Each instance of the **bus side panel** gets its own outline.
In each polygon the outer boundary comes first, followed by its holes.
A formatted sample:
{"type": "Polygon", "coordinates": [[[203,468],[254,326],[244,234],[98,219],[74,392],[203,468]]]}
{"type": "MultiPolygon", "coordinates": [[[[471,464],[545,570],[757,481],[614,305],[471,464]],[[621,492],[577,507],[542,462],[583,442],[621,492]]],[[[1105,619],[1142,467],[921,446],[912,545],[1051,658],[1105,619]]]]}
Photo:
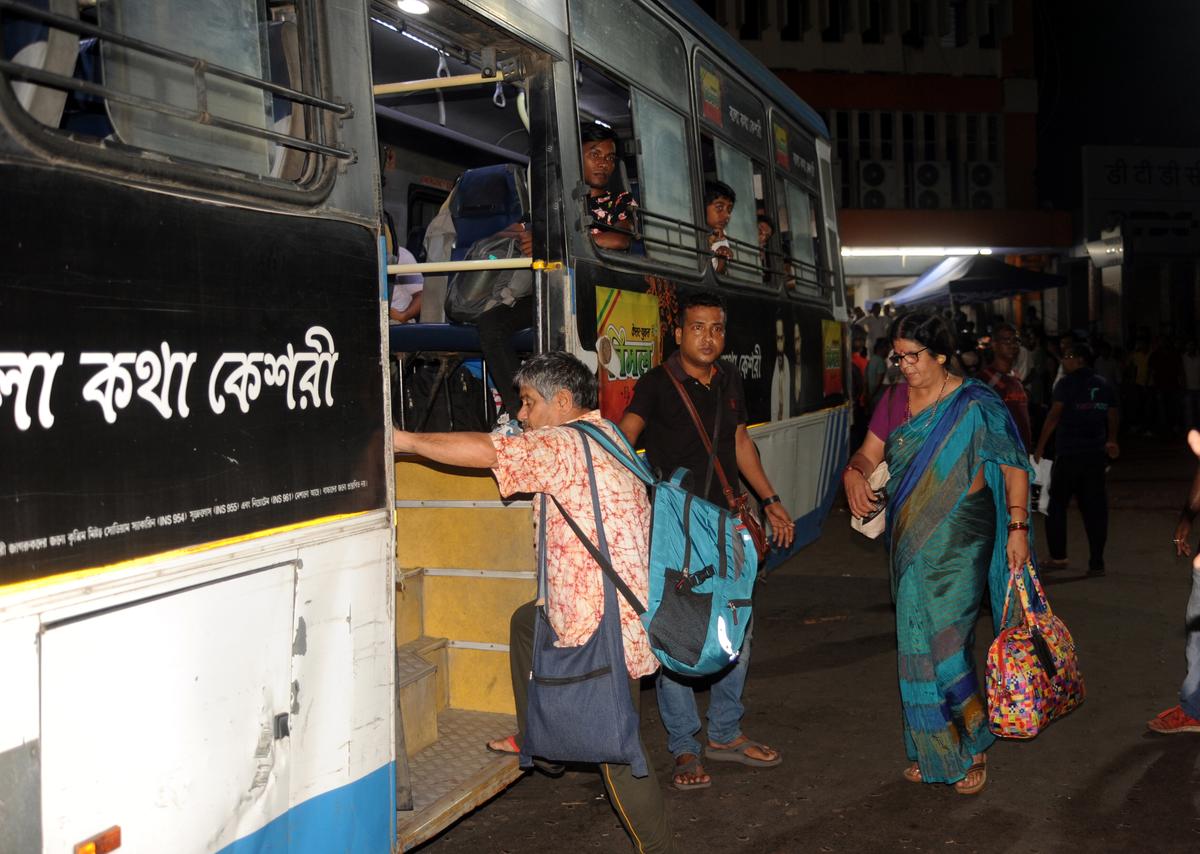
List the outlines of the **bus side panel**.
{"type": "Polygon", "coordinates": [[[388,851],[395,836],[391,616],[389,533],[386,527],[338,536],[348,523],[335,523],[306,536],[299,545],[285,543],[219,567],[221,580],[50,623],[44,634],[41,672],[43,813],[46,850],[63,850],[114,824],[122,826],[122,851],[324,852],[334,850],[388,851]]]}
{"type": "Polygon", "coordinates": [[[0,683],[4,696],[0,703],[0,829],[0,851],[35,852],[41,850],[38,684],[38,620],[33,616],[0,623],[0,683]]]}
{"type": "Polygon", "coordinates": [[[0,166],[0,342],[0,370],[10,383],[0,386],[0,455],[6,462],[0,501],[0,586],[316,518],[383,507],[386,503],[377,244],[370,229],[347,223],[246,210],[119,186],[96,178],[38,168],[0,166]]]}

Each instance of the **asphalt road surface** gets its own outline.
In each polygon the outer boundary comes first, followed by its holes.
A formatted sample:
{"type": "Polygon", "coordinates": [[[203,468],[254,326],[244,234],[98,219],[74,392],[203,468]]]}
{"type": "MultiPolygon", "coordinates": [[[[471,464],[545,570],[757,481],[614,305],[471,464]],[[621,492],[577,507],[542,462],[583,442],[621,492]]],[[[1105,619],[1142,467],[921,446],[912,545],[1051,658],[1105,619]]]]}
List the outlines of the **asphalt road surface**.
{"type": "MultiPolygon", "coordinates": [[[[746,693],[745,733],[783,751],[783,765],[757,770],[728,763],[711,763],[712,788],[681,793],[669,787],[670,760],[652,689],[643,694],[643,734],[655,763],[679,851],[777,852],[1200,852],[1200,734],[1154,735],[1144,722],[1174,703],[1183,674],[1183,613],[1191,583],[1187,561],[1173,557],[1172,532],[1196,462],[1180,443],[1129,447],[1110,473],[1110,527],[1106,578],[1086,578],[1086,544],[1078,514],[1071,509],[1069,551],[1072,568],[1044,575],[1050,603],[1075,636],[1089,693],[1084,705],[1030,742],[999,741],[989,753],[989,784],[981,796],[964,798],[947,787],[906,783],[895,660],[894,618],[883,548],[850,531],[845,509],[834,509],[822,538],[769,576],[756,594],[755,642],[746,693]]],[[[556,780],[532,773],[425,847],[430,852],[633,851],[609,804],[597,773],[583,767],[556,780]]],[[[990,637],[990,618],[985,611],[978,627],[977,654],[982,662],[990,637]]]]}

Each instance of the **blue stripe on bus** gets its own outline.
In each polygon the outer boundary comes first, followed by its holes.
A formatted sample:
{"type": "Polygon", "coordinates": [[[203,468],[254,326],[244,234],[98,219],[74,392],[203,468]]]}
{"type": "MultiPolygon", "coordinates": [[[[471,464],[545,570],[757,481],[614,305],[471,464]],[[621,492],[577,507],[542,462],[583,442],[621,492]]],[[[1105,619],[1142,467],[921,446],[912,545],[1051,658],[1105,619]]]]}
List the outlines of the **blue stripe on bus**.
{"type": "Polygon", "coordinates": [[[218,854],[377,854],[391,851],[396,832],[395,789],[395,764],[390,763],[347,785],[314,797],[292,808],[255,832],[222,848],[218,854]]]}
{"type": "Polygon", "coordinates": [[[840,470],[844,466],[848,448],[849,439],[847,431],[849,415],[848,407],[842,407],[829,413],[826,422],[814,509],[803,516],[796,519],[793,544],[786,550],[773,549],[759,571],[765,575],[819,537],[837,492],[840,470]]]}

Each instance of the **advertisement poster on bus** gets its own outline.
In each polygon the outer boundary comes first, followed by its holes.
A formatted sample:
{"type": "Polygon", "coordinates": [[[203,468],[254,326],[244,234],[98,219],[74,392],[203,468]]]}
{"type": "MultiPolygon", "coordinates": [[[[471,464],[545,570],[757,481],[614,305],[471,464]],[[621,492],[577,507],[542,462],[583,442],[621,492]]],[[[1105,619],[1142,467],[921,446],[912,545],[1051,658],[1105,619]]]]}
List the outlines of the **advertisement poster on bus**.
{"type": "Polygon", "coordinates": [[[619,420],[631,400],[637,379],[659,363],[661,356],[657,348],[659,313],[658,299],[652,294],[597,287],[597,330],[596,351],[599,364],[600,406],[602,415],[611,420],[619,420]]]}
{"type": "Polygon", "coordinates": [[[823,391],[826,396],[841,394],[843,390],[843,369],[842,365],[843,351],[842,325],[836,321],[828,320],[822,320],[823,358],[823,391]]]}
{"type": "MultiPolygon", "coordinates": [[[[261,212],[201,206],[164,194],[140,194],[80,181],[63,192],[79,203],[62,209],[58,229],[48,230],[34,218],[7,217],[3,245],[25,248],[5,253],[0,290],[0,457],[5,461],[0,509],[0,586],[383,507],[386,503],[383,377],[379,354],[379,285],[375,237],[365,228],[325,222],[300,231],[261,212]],[[66,273],[48,275],[44,259],[60,252],[59,234],[86,234],[106,251],[81,254],[66,273]],[[185,219],[194,235],[183,259],[153,249],[180,245],[174,232],[185,219]],[[120,209],[122,216],[98,219],[88,211],[120,209]],[[330,282],[338,282],[337,299],[330,299],[330,282]]],[[[5,188],[16,209],[34,209],[44,187],[19,175],[5,188]]]]}

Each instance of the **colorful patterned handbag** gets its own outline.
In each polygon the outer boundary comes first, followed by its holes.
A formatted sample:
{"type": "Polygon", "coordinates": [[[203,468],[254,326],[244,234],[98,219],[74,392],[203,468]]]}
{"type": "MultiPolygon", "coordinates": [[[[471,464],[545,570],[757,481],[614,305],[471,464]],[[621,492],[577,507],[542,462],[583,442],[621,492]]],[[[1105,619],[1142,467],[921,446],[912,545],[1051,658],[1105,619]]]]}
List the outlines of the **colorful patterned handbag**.
{"type": "Polygon", "coordinates": [[[1043,609],[1033,610],[1023,573],[1011,573],[1001,625],[1006,627],[1008,610],[1015,585],[1025,617],[1020,624],[1002,630],[990,646],[987,662],[987,690],[990,730],[998,736],[1019,739],[1032,739],[1052,721],[1075,709],[1085,698],[1085,684],[1077,662],[1075,644],[1065,624],[1053,613],[1031,562],[1027,569],[1043,609]]]}

